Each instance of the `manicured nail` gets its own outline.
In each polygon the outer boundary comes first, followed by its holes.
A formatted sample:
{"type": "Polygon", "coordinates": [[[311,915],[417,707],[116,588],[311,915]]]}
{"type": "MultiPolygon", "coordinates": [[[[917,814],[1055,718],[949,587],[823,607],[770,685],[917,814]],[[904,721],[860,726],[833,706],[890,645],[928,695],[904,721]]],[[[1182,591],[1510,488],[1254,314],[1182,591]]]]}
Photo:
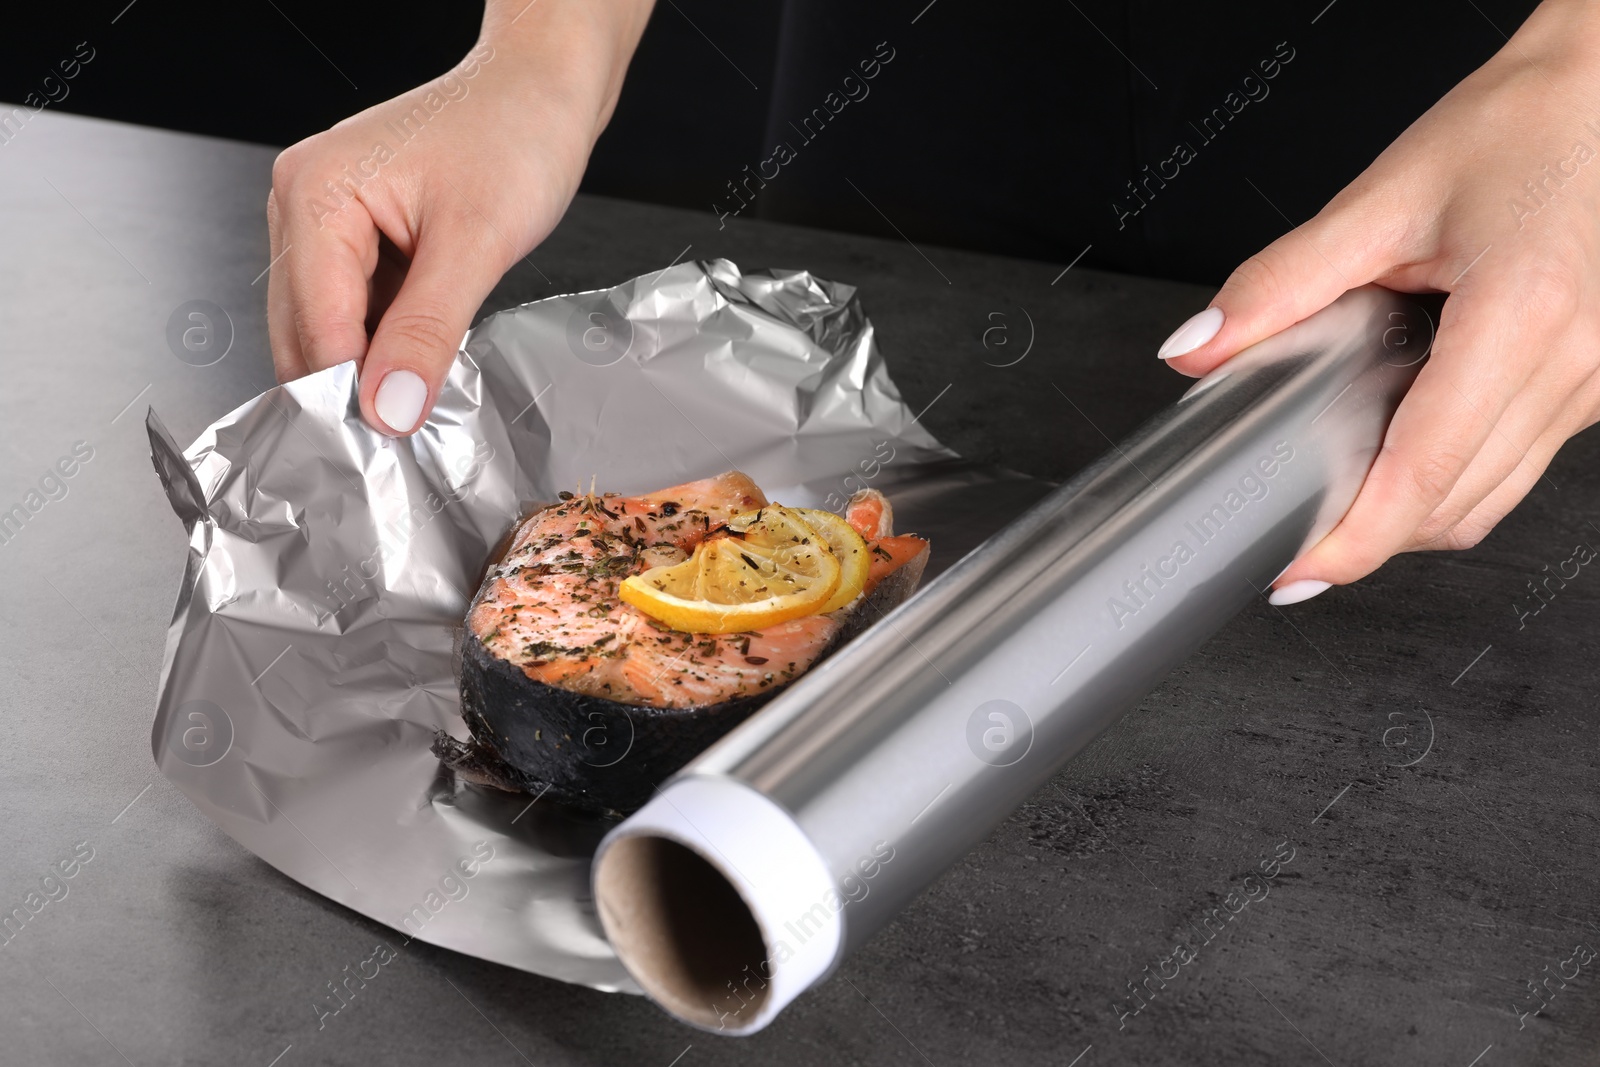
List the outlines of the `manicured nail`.
{"type": "Polygon", "coordinates": [[[1331,583],[1319,580],[1305,579],[1292,582],[1273,591],[1268,598],[1270,604],[1277,606],[1285,606],[1301,602],[1316,596],[1331,587],[1331,583]]]}
{"type": "Polygon", "coordinates": [[[1211,307],[1189,318],[1163,343],[1158,351],[1158,358],[1165,360],[1184,355],[1197,349],[1215,337],[1224,322],[1224,312],[1219,307],[1211,307]]]}
{"type": "Polygon", "coordinates": [[[422,378],[413,371],[401,369],[389,372],[381,382],[374,399],[375,412],[385,425],[398,434],[408,434],[417,424],[428,394],[428,387],[422,378]]]}

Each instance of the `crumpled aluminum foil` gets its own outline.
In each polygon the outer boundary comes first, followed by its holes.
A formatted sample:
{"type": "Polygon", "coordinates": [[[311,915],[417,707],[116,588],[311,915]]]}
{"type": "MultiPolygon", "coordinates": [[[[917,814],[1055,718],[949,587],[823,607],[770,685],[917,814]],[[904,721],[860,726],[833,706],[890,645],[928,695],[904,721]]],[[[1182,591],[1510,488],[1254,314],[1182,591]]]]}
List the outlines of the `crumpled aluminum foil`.
{"type": "Polygon", "coordinates": [[[428,423],[410,439],[387,439],[361,421],[354,364],[345,364],[270,390],[217,421],[181,453],[152,411],[148,420],[153,460],[174,510],[189,530],[190,552],[166,646],[151,747],[160,770],[226,833],[294,880],[410,937],[546,976],[605,990],[638,992],[601,934],[590,891],[590,856],[611,822],[567,812],[550,802],[466,784],[441,767],[429,749],[437,730],[468,736],[459,714],[456,665],[462,617],[491,556],[521,514],[565,490],[644,492],[738,467],[784,504],[835,507],[864,484],[884,488],[897,508],[898,526],[933,540],[931,573],[947,566],[1039,496],[1043,483],[964,463],[922,428],[891,382],[853,288],[797,271],[743,273],[728,260],[682,264],[610,289],[540,300],[490,317],[468,334],[428,423]]]}

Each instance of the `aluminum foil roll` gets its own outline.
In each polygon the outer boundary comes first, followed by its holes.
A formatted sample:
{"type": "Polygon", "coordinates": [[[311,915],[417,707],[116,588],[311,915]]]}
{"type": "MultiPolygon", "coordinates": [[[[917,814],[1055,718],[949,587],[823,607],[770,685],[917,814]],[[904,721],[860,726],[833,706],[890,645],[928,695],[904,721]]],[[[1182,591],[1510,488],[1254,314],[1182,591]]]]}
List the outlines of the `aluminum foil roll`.
{"type": "Polygon", "coordinates": [[[649,994],[676,1017],[707,1030],[738,1035],[758,1030],[882,926],[1221,626],[1336,524],[1354,500],[1398,404],[1431,346],[1436,305],[1369,286],[1228,361],[1098,462],[1051,494],[695,760],[603,842],[594,867],[602,921],[623,961],[649,994]]]}
{"type": "Polygon", "coordinates": [[[952,561],[1039,494],[1036,482],[964,464],[923,430],[892,384],[853,288],[794,271],[744,273],[727,261],[684,264],[613,288],[540,301],[491,316],[468,334],[428,423],[412,438],[397,441],[372,432],[359,417],[355,368],[348,363],[273,389],[223,417],[182,452],[150,414],[151,454],[175,512],[188,530],[190,553],[168,637],[151,745],[159,768],[218,826],[287,876],[405,935],[540,974],[604,989],[637,991],[601,932],[590,891],[590,857],[611,823],[563,812],[546,801],[460,783],[429,752],[438,729],[463,738],[455,665],[462,617],[495,547],[527,508],[583,486],[634,494],[739,467],[776,499],[799,506],[835,506],[862,484],[888,488],[904,518],[932,538],[941,562],[952,561]],[[1002,506],[973,515],[960,502],[977,490],[1002,506]]]}

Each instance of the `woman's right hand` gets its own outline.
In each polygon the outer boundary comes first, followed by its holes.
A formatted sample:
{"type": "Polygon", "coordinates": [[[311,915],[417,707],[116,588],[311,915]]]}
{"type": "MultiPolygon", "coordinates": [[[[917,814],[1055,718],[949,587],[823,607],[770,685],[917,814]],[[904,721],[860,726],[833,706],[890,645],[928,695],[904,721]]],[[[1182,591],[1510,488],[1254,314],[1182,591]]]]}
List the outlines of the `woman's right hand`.
{"type": "Polygon", "coordinates": [[[452,72],[285,149],[276,161],[267,207],[272,259],[268,295],[269,323],[276,374],[285,381],[352,359],[359,364],[362,415],[375,429],[393,436],[410,435],[425,421],[474,314],[504,272],[550,234],[578,188],[591,149],[613,110],[625,70],[649,13],[651,0],[488,0],[480,42],[452,72]]]}

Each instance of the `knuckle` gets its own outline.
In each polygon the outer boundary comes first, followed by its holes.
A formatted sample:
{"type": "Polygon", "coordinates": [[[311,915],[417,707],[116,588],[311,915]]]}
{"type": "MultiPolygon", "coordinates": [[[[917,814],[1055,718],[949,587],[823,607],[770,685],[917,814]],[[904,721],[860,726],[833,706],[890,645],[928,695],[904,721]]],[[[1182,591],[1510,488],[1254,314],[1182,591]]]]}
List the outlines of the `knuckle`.
{"type": "Polygon", "coordinates": [[[362,353],[350,343],[353,336],[349,322],[340,316],[326,311],[296,307],[293,312],[296,334],[300,338],[304,357],[313,370],[317,370],[359,357],[362,353]]]}
{"type": "Polygon", "coordinates": [[[1431,536],[1419,536],[1416,547],[1419,550],[1442,551],[1463,551],[1475,547],[1485,539],[1495,526],[1494,522],[1472,515],[1468,515],[1449,527],[1435,531],[1431,536]]]}
{"type": "Polygon", "coordinates": [[[1574,343],[1570,342],[1562,347],[1569,357],[1574,376],[1572,393],[1587,392],[1584,387],[1588,385],[1600,369],[1600,339],[1592,328],[1582,331],[1579,339],[1574,343]]]}
{"type": "Polygon", "coordinates": [[[339,310],[329,305],[298,303],[294,309],[294,318],[299,335],[307,340],[338,335],[342,333],[352,325],[350,318],[339,310]]]}
{"type": "Polygon", "coordinates": [[[1406,484],[1415,498],[1430,504],[1436,504],[1444,500],[1466,466],[1467,458],[1452,450],[1435,448],[1408,457],[1400,461],[1406,480],[1406,484]]]}
{"type": "Polygon", "coordinates": [[[406,310],[394,309],[384,318],[382,326],[390,347],[399,347],[427,357],[437,358],[454,351],[460,338],[447,325],[442,309],[423,308],[406,310]]]}
{"type": "Polygon", "coordinates": [[[1448,501],[1424,521],[1410,538],[1405,550],[1460,550],[1473,547],[1481,541],[1493,527],[1494,520],[1485,518],[1481,504],[1475,506],[1469,503],[1453,505],[1448,501]]]}
{"type": "Polygon", "coordinates": [[[1524,324],[1531,326],[1571,322],[1577,315],[1582,294],[1582,285],[1572,271],[1562,266],[1544,262],[1525,265],[1517,273],[1517,309],[1524,324]]]}
{"type": "Polygon", "coordinates": [[[1494,523],[1470,516],[1456,525],[1446,536],[1445,540],[1449,548],[1456,550],[1464,550],[1472,548],[1481,543],[1494,528],[1494,523]]]}
{"type": "Polygon", "coordinates": [[[272,190],[287,190],[298,173],[304,168],[305,142],[300,142],[281,151],[274,160],[272,167],[272,190]]]}
{"type": "Polygon", "coordinates": [[[1415,547],[1427,547],[1451,532],[1462,517],[1458,514],[1447,514],[1440,510],[1429,516],[1418,528],[1410,539],[1410,546],[1415,547]]]}
{"type": "Polygon", "coordinates": [[[1278,303],[1287,293],[1280,253],[1276,252],[1273,245],[1245,259],[1236,269],[1222,287],[1227,292],[1252,292],[1265,302],[1278,303]]]}

